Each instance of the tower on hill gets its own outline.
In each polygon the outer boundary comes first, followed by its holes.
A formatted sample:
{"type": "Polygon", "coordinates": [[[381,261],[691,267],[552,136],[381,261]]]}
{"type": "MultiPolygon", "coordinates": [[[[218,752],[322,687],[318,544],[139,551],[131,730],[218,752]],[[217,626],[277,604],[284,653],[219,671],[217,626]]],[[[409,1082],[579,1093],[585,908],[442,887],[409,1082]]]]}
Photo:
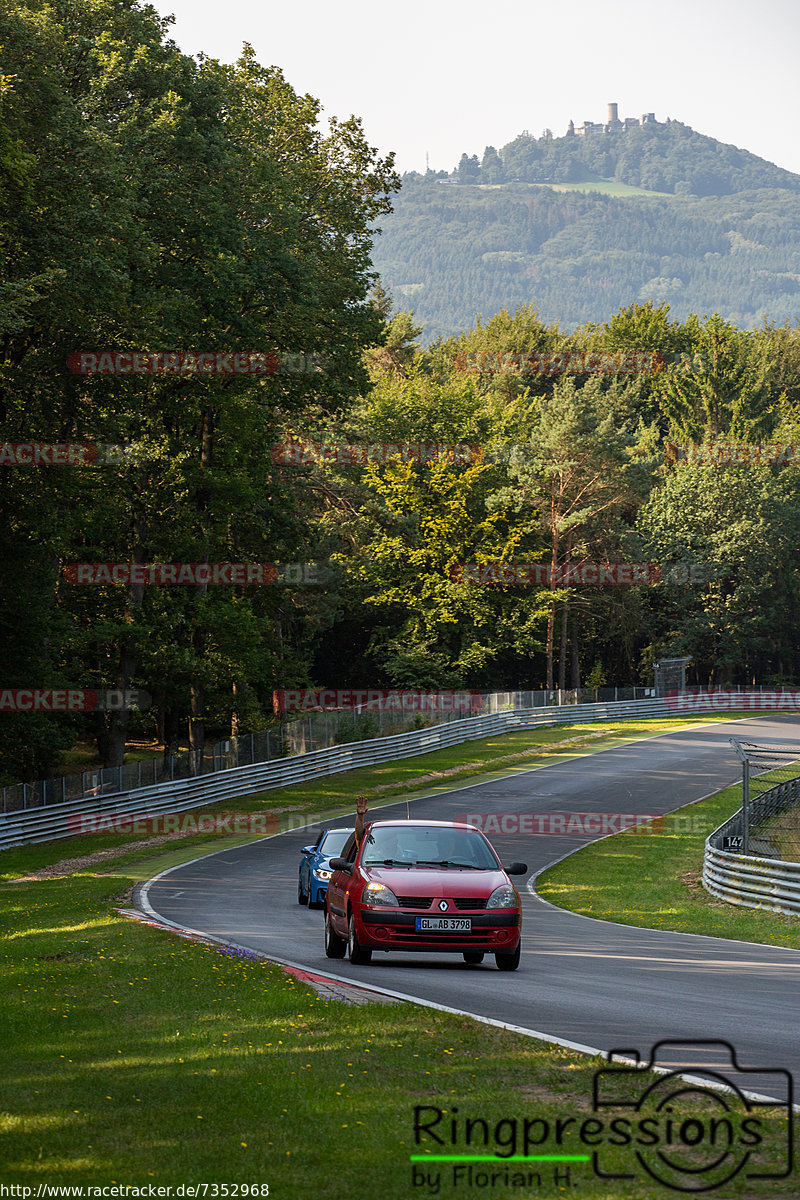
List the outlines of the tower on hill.
{"type": "Polygon", "coordinates": [[[618,104],[610,101],[607,106],[607,123],[584,121],[582,125],[576,128],[571,119],[567,131],[567,136],[585,136],[590,133],[612,133],[622,131],[648,124],[656,124],[655,113],[643,113],[641,119],[634,117],[626,117],[621,120],[618,115],[618,104]]]}

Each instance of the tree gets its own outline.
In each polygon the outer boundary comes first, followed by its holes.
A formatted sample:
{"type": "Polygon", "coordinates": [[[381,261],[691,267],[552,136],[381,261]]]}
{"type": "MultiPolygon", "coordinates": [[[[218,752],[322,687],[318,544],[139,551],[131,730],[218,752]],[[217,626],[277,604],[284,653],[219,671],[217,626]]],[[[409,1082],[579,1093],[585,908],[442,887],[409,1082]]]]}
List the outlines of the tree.
{"type": "Polygon", "coordinates": [[[764,342],[757,343],[716,314],[702,323],[692,317],[686,324],[692,340],[692,359],[682,366],[665,371],[659,380],[660,403],[675,436],[697,442],[716,439],[724,435],[732,438],[757,439],[768,434],[773,422],[770,403],[773,394],[771,384],[772,368],[764,342]]]}
{"type": "Polygon", "coordinates": [[[691,655],[695,677],[702,684],[758,684],[772,679],[796,684],[800,678],[800,653],[795,616],[800,598],[797,563],[800,540],[800,473],[796,467],[733,466],[721,469],[679,465],[671,470],[640,511],[637,525],[647,540],[647,552],[658,560],[692,562],[708,569],[708,585],[662,587],[652,596],[651,642],[645,653],[648,657],[691,655]]]}
{"type": "MultiPolygon", "coordinates": [[[[360,355],[382,326],[366,295],[374,279],[369,258],[374,226],[398,181],[389,158],[377,158],[355,117],[319,132],[317,101],[296,95],[276,69],[261,68],[249,47],[235,66],[184,57],[165,36],[168,25],[149,8],[100,0],[89,9],[70,0],[56,9],[19,6],[0,17],[13,88],[2,100],[7,149],[22,204],[1,214],[5,331],[2,412],[9,440],[95,441],[133,444],[137,457],[115,468],[28,474],[25,488],[12,484],[0,500],[15,520],[15,542],[31,565],[3,590],[10,609],[19,608],[25,579],[42,577],[37,557],[47,565],[49,602],[37,608],[46,624],[33,635],[48,642],[53,669],[86,686],[141,686],[159,696],[163,723],[173,729],[188,716],[190,740],[199,760],[207,716],[219,723],[242,706],[233,693],[268,696],[274,684],[280,594],[229,589],[73,588],[58,581],[59,565],[76,560],[211,562],[295,557],[305,541],[291,488],[275,475],[268,450],[285,415],[310,408],[330,412],[368,383],[360,355]],[[75,377],[65,367],[71,351],[94,348],[312,353],[326,357],[327,369],[260,377],[245,375],[75,377]],[[250,651],[238,653],[231,631],[247,634],[250,651]]],[[[128,714],[100,718],[95,731],[107,765],[122,761],[128,714]]]]}
{"type": "MultiPolygon", "coordinates": [[[[647,497],[650,464],[633,459],[634,431],[620,424],[613,397],[603,391],[602,382],[595,376],[580,387],[572,377],[557,382],[551,395],[539,401],[536,417],[523,457],[511,461],[511,484],[498,495],[507,505],[512,495],[521,529],[542,534],[551,567],[557,567],[598,554],[610,554],[624,546],[623,513],[647,497]]],[[[554,646],[557,605],[561,604],[562,622],[558,685],[564,688],[570,600],[567,590],[552,588],[546,634],[546,688],[554,688],[554,646]]]]}
{"type": "Polygon", "coordinates": [[[480,174],[480,167],[476,154],[470,157],[463,153],[457,168],[458,182],[462,184],[469,184],[478,182],[480,174]]]}
{"type": "Polygon", "coordinates": [[[386,324],[384,344],[367,352],[366,361],[374,378],[379,378],[382,374],[391,373],[402,376],[408,375],[419,349],[414,343],[423,331],[423,327],[414,324],[413,313],[403,311],[395,314],[386,324]]]}
{"type": "Polygon", "coordinates": [[[505,173],[502,160],[494,146],[486,146],[481,164],[480,173],[481,180],[485,183],[492,184],[497,184],[505,181],[505,173]]]}

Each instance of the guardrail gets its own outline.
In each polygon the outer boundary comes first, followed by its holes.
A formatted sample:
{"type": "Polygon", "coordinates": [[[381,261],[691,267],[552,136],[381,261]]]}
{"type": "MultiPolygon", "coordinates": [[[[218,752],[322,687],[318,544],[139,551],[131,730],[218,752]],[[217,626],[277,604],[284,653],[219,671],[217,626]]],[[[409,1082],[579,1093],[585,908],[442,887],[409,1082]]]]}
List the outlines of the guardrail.
{"type": "MultiPolygon", "coordinates": [[[[744,828],[744,809],[740,809],[709,835],[705,844],[702,879],[703,885],[709,893],[732,904],[793,914],[800,914],[800,863],[736,852],[722,849],[724,836],[742,836],[744,828]]],[[[753,824],[795,805],[800,797],[800,777],[779,783],[750,802],[749,822],[753,824]]]]}
{"type": "Polygon", "coordinates": [[[632,718],[652,718],[674,715],[663,698],[513,710],[486,716],[474,716],[408,733],[334,746],[297,756],[226,769],[186,780],[170,781],[109,796],[60,803],[0,816],[0,849],[74,836],[78,817],[87,814],[133,818],[180,812],[369,765],[428,753],[434,750],[499,733],[538,726],[632,718]]]}
{"type": "Polygon", "coordinates": [[[706,840],[702,882],[708,892],[718,898],[737,905],[771,910],[794,915],[800,914],[800,864],[751,856],[739,855],[729,851],[716,850],[706,840]]]}
{"type": "MultiPolygon", "coordinates": [[[[730,708],[733,704],[716,705],[701,693],[696,697],[681,697],[680,705],[664,698],[529,708],[471,717],[402,734],[333,746],[292,757],[229,768],[184,780],[170,781],[115,794],[81,799],[0,815],[0,849],[74,836],[78,817],[91,814],[132,819],[184,811],[365,766],[428,753],[436,749],[518,729],[548,725],[679,716],[730,708]]],[[[755,693],[742,693],[740,708],[754,707],[755,693]]],[[[709,846],[710,838],[705,849],[730,859],[737,857],[709,846]]],[[[781,709],[779,699],[764,706],[773,712],[781,709]]],[[[781,869],[795,865],[783,863],[781,869]]]]}
{"type": "MultiPolygon", "coordinates": [[[[185,752],[103,768],[98,767],[76,773],[24,783],[2,786],[0,812],[6,814],[42,806],[132,791],[159,784],[195,778],[223,770],[282,758],[375,737],[391,736],[417,729],[420,712],[416,707],[402,708],[400,691],[395,695],[400,706],[383,707],[370,700],[351,709],[295,713],[275,727],[226,738],[204,746],[202,754],[185,752]]],[[[472,708],[475,698],[464,693],[463,699],[470,702],[466,711],[425,710],[424,722],[440,724],[474,715],[488,715],[507,710],[643,699],[656,694],[652,687],[613,687],[597,689],[520,691],[485,693],[478,709],[472,708]]]]}

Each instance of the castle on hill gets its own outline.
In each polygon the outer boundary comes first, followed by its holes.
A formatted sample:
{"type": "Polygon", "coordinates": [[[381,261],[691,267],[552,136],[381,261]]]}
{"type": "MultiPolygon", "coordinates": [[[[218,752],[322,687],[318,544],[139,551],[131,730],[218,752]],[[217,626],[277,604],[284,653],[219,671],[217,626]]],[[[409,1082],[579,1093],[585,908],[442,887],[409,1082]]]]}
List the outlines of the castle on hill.
{"type": "Polygon", "coordinates": [[[648,124],[656,124],[655,113],[643,113],[641,119],[634,117],[627,117],[621,120],[618,116],[618,103],[608,103],[608,117],[606,123],[601,123],[585,121],[582,126],[576,128],[571,119],[567,131],[567,136],[584,136],[589,133],[606,133],[623,132],[635,127],[648,124]]]}

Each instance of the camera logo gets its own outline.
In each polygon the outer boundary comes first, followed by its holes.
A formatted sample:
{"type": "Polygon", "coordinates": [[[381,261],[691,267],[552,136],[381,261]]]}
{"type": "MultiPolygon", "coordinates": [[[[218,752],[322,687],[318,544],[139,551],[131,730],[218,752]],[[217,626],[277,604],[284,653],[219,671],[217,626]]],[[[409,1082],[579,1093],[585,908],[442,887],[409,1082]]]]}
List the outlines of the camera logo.
{"type": "Polygon", "coordinates": [[[608,1144],[630,1147],[632,1169],[627,1174],[603,1170],[602,1152],[593,1153],[594,1174],[603,1179],[635,1179],[643,1174],[674,1191],[695,1193],[714,1190],[741,1173],[744,1179],[757,1180],[784,1178],[792,1172],[792,1075],[784,1069],[768,1070],[740,1067],[733,1045],[723,1040],[706,1041],[665,1039],[654,1044],[648,1062],[642,1063],[637,1052],[626,1049],[608,1052],[609,1062],[614,1054],[633,1058],[637,1065],[602,1068],[594,1076],[593,1106],[596,1113],[614,1109],[626,1113],[610,1120],[608,1144]],[[658,1065],[659,1054],[669,1046],[692,1047],[694,1062],[704,1057],[696,1048],[727,1057],[726,1071],[738,1075],[758,1076],[759,1093],[766,1087],[775,1099],[745,1091],[735,1082],[715,1068],[696,1066],[675,1068],[658,1065]],[[785,1108],[787,1118],[785,1126],[773,1119],[765,1120],[762,1114],[785,1108]],[[643,1072],[654,1069],[662,1073],[653,1084],[643,1072]]]}

